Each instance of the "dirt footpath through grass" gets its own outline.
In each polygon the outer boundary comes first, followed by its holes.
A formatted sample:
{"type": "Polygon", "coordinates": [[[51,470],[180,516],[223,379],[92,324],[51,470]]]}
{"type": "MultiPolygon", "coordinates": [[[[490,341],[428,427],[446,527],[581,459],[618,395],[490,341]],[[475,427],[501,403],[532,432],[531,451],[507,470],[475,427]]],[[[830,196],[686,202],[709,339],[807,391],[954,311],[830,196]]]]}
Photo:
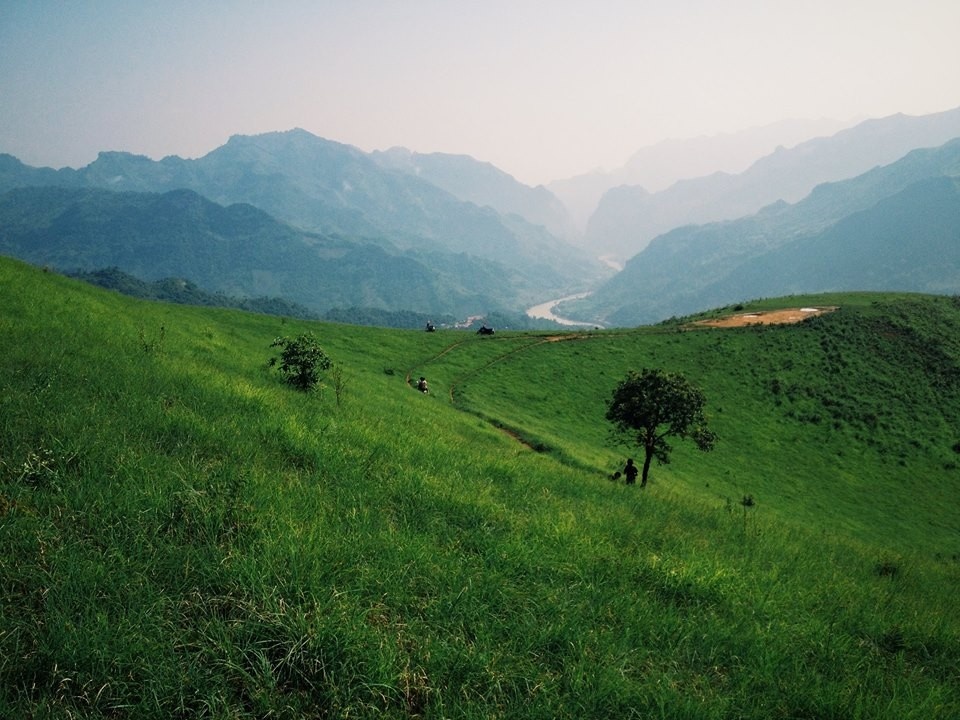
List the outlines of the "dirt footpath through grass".
{"type": "Polygon", "coordinates": [[[823,307],[813,307],[791,308],[767,311],[760,311],[727,316],[720,318],[697,321],[691,324],[695,326],[727,328],[761,324],[783,324],[796,323],[809,318],[836,310],[837,306],[825,306],[823,307]]]}

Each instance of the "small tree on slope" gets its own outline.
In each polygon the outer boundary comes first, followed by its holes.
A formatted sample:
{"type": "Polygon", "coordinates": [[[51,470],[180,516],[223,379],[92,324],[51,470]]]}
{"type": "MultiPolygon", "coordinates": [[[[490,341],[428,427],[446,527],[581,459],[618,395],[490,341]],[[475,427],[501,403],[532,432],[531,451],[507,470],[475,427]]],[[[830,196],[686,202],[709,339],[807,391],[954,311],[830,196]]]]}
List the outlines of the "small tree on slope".
{"type": "Polygon", "coordinates": [[[646,486],[651,461],[655,456],[660,464],[667,464],[672,449],[666,439],[671,436],[692,439],[701,451],[711,451],[716,441],[716,435],[708,429],[703,410],[706,401],[702,391],[680,374],[654,369],[644,369],[639,373],[632,371],[616,386],[605,418],[613,423],[618,434],[626,436],[643,448],[645,453],[640,486],[646,486]]]}
{"type": "MultiPolygon", "coordinates": [[[[295,338],[279,337],[271,343],[271,347],[281,347],[279,371],[289,383],[302,390],[310,390],[318,381],[320,372],[328,369],[331,365],[331,361],[319,344],[315,336],[310,332],[301,334],[295,338]]],[[[270,363],[275,365],[275,357],[270,363]]]]}

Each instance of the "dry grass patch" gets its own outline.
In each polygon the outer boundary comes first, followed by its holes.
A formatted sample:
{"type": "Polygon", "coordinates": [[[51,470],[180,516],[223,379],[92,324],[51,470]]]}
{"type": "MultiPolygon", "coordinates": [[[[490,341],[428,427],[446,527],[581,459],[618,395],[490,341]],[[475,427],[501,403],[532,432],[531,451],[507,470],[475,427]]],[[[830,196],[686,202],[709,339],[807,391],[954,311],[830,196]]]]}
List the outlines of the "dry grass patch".
{"type": "Polygon", "coordinates": [[[696,321],[691,325],[698,326],[727,328],[734,327],[742,327],[751,325],[788,324],[795,323],[836,310],[838,306],[824,306],[820,307],[810,307],[790,308],[766,311],[757,311],[737,314],[713,319],[696,321]]]}

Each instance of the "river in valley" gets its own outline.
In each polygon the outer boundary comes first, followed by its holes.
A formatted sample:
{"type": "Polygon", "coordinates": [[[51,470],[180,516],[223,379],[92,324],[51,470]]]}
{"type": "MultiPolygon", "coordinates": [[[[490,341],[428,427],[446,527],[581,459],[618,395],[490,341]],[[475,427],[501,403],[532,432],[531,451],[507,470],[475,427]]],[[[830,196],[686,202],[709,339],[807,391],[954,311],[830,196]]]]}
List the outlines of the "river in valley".
{"type": "Polygon", "coordinates": [[[528,316],[534,318],[548,319],[563,325],[582,327],[599,327],[598,323],[583,322],[572,320],[558,316],[553,313],[553,309],[559,304],[565,301],[583,298],[588,296],[591,292],[584,292],[545,302],[529,308],[526,312],[528,316]]]}

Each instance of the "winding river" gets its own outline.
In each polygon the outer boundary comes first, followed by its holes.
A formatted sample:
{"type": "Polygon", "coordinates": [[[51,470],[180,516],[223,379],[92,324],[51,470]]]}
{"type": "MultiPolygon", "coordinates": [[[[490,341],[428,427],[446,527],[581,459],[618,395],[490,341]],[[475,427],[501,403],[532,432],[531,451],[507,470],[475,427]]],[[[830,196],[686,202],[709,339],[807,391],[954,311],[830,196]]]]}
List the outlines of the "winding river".
{"type": "Polygon", "coordinates": [[[558,316],[553,313],[553,309],[559,304],[565,301],[583,298],[591,294],[590,292],[584,292],[545,302],[529,308],[526,312],[528,316],[534,318],[548,319],[563,325],[585,327],[599,327],[598,323],[584,322],[572,320],[558,316]]]}

